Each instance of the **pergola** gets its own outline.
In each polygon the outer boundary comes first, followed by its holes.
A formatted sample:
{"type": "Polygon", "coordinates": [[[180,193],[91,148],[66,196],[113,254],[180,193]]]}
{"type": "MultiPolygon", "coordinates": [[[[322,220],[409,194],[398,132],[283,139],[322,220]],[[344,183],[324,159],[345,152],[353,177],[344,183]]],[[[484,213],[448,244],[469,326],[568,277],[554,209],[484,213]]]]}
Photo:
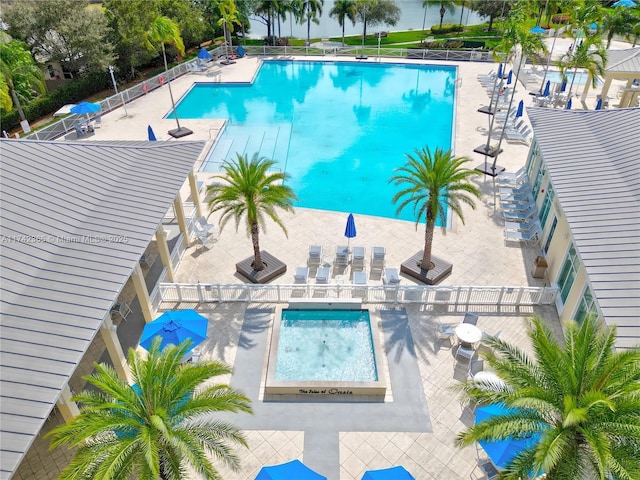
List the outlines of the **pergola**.
{"type": "MultiPolygon", "coordinates": [[[[623,89],[618,108],[624,108],[637,106],[640,92],[640,47],[621,50],[607,50],[607,64],[603,87],[600,95],[605,100],[613,80],[627,80],[626,86],[623,89]],[[634,85],[634,81],[638,82],[634,85]]],[[[590,74],[580,99],[585,101],[592,79],[590,74]]]]}

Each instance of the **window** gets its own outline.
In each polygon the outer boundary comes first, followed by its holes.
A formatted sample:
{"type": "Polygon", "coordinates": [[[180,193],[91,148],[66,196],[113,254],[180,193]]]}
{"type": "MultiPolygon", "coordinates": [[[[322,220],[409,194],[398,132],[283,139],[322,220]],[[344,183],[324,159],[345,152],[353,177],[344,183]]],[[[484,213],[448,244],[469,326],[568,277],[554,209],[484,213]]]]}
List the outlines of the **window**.
{"type": "Polygon", "coordinates": [[[578,308],[575,315],[575,321],[581,324],[588,315],[591,315],[598,318],[598,310],[592,294],[591,290],[589,286],[587,286],[580,301],[578,308]]]}
{"type": "Polygon", "coordinates": [[[552,186],[549,182],[545,195],[539,214],[540,223],[543,229],[545,228],[545,224],[552,206],[552,203],[555,197],[554,191],[552,186]]]}
{"type": "Polygon", "coordinates": [[[554,217],[552,225],[550,229],[546,240],[543,249],[544,252],[547,253],[550,246],[551,241],[552,241],[555,230],[557,226],[558,221],[556,216],[554,214],[554,217]]]}
{"type": "Polygon", "coordinates": [[[570,244],[568,252],[557,281],[560,292],[560,296],[563,303],[565,302],[573,285],[573,283],[579,267],[579,262],[575,248],[573,244],[570,244]]]}
{"type": "Polygon", "coordinates": [[[546,165],[542,164],[536,175],[534,183],[532,188],[532,192],[533,196],[537,199],[539,195],[542,184],[542,182],[546,172],[545,166],[546,165]]]}

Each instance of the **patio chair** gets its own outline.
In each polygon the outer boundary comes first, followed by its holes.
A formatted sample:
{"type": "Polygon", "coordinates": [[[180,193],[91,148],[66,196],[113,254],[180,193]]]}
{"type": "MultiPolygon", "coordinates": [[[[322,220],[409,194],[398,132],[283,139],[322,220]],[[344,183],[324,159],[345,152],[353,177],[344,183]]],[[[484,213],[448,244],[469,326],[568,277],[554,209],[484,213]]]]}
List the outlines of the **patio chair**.
{"type": "Polygon", "coordinates": [[[352,264],[352,270],[364,270],[365,266],[365,247],[353,247],[352,264]]]}
{"type": "Polygon", "coordinates": [[[533,202],[533,198],[530,191],[518,193],[500,193],[500,201],[504,208],[504,204],[510,204],[514,203],[521,204],[531,202],[533,202]]]}
{"type": "Polygon", "coordinates": [[[520,143],[524,143],[528,144],[529,140],[529,137],[532,132],[530,128],[527,126],[520,131],[511,131],[507,130],[505,133],[507,141],[520,143]]]}
{"type": "Polygon", "coordinates": [[[477,314],[470,312],[466,312],[462,323],[477,325],[477,324],[479,317],[477,314]]]}
{"type": "Polygon", "coordinates": [[[203,245],[207,244],[213,240],[213,231],[204,229],[197,220],[193,225],[194,232],[197,240],[203,245]]]}
{"type": "Polygon", "coordinates": [[[538,219],[536,218],[529,221],[517,222],[512,222],[506,221],[504,228],[507,230],[511,230],[521,232],[528,232],[535,228],[540,229],[540,225],[538,219]]]}
{"type": "Polygon", "coordinates": [[[498,478],[499,476],[499,472],[496,468],[490,461],[487,461],[479,465],[481,469],[485,475],[487,480],[494,480],[498,478]]]}
{"type": "Polygon", "coordinates": [[[471,379],[473,379],[477,373],[483,371],[484,363],[482,360],[474,360],[470,362],[469,371],[469,375],[471,379]]]}
{"type": "Polygon", "coordinates": [[[297,284],[305,284],[308,282],[309,272],[309,267],[297,267],[294,276],[294,283],[297,284]]]}
{"type": "Polygon", "coordinates": [[[335,254],[334,267],[346,267],[349,262],[349,250],[347,246],[341,245],[336,247],[335,254]]]}
{"type": "Polygon", "coordinates": [[[207,232],[209,234],[214,234],[215,232],[215,225],[213,224],[208,223],[206,218],[203,216],[201,216],[196,219],[196,224],[199,226],[200,230],[207,232]]]}
{"type": "Polygon", "coordinates": [[[75,131],[78,138],[82,136],[86,133],[86,131],[79,122],[75,122],[73,125],[75,131]]]}
{"type": "Polygon", "coordinates": [[[448,340],[450,345],[453,346],[454,331],[453,326],[446,324],[441,323],[438,319],[437,330],[437,336],[438,340],[448,340]]]}
{"type": "Polygon", "coordinates": [[[530,231],[525,232],[519,231],[505,230],[505,243],[512,242],[525,243],[525,244],[538,242],[541,232],[540,228],[535,228],[530,231]]]}
{"type": "Polygon", "coordinates": [[[505,223],[510,222],[529,222],[534,219],[537,215],[537,209],[535,205],[531,205],[528,209],[523,211],[519,211],[503,210],[503,216],[505,223]]]}
{"type": "Polygon", "coordinates": [[[94,128],[101,128],[102,124],[102,122],[101,115],[96,115],[93,120],[93,124],[94,128]]]}
{"type": "Polygon", "coordinates": [[[308,258],[307,265],[310,267],[314,267],[316,268],[320,266],[322,255],[322,246],[318,245],[311,245],[309,248],[308,258]]]}
{"type": "Polygon", "coordinates": [[[330,268],[328,267],[320,267],[317,269],[316,278],[316,283],[319,284],[328,284],[329,282],[330,272],[330,268]]]}
{"type": "Polygon", "coordinates": [[[353,271],[353,283],[354,287],[358,287],[353,289],[352,294],[353,297],[365,298],[367,295],[367,287],[366,289],[367,281],[367,275],[365,271],[353,271]]]}
{"type": "Polygon", "coordinates": [[[121,318],[119,319],[126,322],[127,317],[132,311],[128,304],[124,302],[117,303],[111,308],[110,313],[112,319],[121,318]]]}
{"type": "Polygon", "coordinates": [[[475,355],[475,350],[463,346],[463,345],[459,344],[456,351],[455,356],[455,357],[457,361],[460,356],[464,359],[470,364],[472,360],[475,355]]]}
{"type": "Polygon", "coordinates": [[[518,181],[518,182],[522,179],[527,178],[528,180],[528,176],[525,166],[519,168],[516,172],[507,172],[505,171],[499,172],[497,177],[498,183],[511,183],[514,181],[518,181]]]}
{"type": "Polygon", "coordinates": [[[527,194],[531,191],[529,183],[523,183],[515,187],[499,187],[499,192],[501,196],[515,196],[527,194]]]}
{"type": "Polygon", "coordinates": [[[525,200],[517,201],[511,201],[507,200],[502,202],[502,208],[504,212],[511,214],[519,213],[520,212],[524,212],[528,210],[532,207],[537,207],[531,195],[527,196],[529,197],[525,197],[525,200]]]}
{"type": "Polygon", "coordinates": [[[142,266],[146,266],[147,268],[151,268],[153,265],[157,257],[157,254],[149,252],[145,252],[140,258],[139,262],[142,266]]]}
{"type": "Polygon", "coordinates": [[[385,264],[385,259],[386,251],[384,247],[372,247],[371,263],[370,267],[372,271],[383,271],[385,264]]]}
{"type": "Polygon", "coordinates": [[[395,285],[399,284],[401,280],[399,276],[397,268],[385,268],[384,271],[383,278],[383,282],[384,284],[395,285]]]}

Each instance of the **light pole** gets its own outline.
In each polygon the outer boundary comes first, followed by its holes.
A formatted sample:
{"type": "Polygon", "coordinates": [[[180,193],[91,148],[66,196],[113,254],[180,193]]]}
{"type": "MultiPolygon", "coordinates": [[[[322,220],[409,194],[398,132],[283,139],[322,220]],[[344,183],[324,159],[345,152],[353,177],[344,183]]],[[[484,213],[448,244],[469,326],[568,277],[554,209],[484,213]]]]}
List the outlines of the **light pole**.
{"type": "MultiPolygon", "coordinates": [[[[108,68],[116,95],[120,94],[118,93],[117,83],[115,79],[113,66],[109,66],[108,68]]],[[[124,96],[121,96],[122,104],[125,113],[125,117],[127,117],[128,113],[126,109],[126,104],[124,98],[124,96]]]]}

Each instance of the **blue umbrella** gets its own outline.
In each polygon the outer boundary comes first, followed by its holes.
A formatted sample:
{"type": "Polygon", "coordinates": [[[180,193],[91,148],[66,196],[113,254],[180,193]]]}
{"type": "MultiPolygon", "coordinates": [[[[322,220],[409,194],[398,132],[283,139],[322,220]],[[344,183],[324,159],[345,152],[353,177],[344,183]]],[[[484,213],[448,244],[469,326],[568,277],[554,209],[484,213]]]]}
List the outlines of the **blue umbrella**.
{"type": "Polygon", "coordinates": [[[327,480],[327,478],[315,472],[298,460],[297,459],[286,463],[278,465],[262,467],[255,480],[327,480]]]}
{"type": "Polygon", "coordinates": [[[400,466],[396,466],[391,468],[376,470],[370,470],[365,472],[361,480],[416,480],[404,467],[400,466]]]}
{"type": "Polygon", "coordinates": [[[546,34],[547,32],[545,29],[537,25],[531,29],[530,30],[531,33],[538,34],[546,34]]]}
{"type": "Polygon", "coordinates": [[[595,110],[601,110],[603,105],[602,98],[599,98],[596,105],[595,110]]]}
{"type": "Polygon", "coordinates": [[[155,141],[157,140],[153,130],[151,126],[149,124],[148,129],[148,140],[151,141],[155,141]]]}
{"type": "Polygon", "coordinates": [[[545,88],[543,93],[543,97],[545,97],[549,96],[550,92],[550,82],[549,79],[546,83],[545,88]]]}
{"type": "MultiPolygon", "coordinates": [[[[518,439],[510,438],[493,442],[485,441],[480,441],[479,443],[496,467],[503,469],[523,450],[533,446],[539,442],[540,438],[540,434],[535,434],[527,438],[518,439]]],[[[476,408],[475,424],[478,424],[495,416],[507,415],[514,412],[514,409],[508,408],[501,404],[493,404],[476,408]]],[[[539,472],[538,475],[544,472],[539,472]]]]}
{"type": "Polygon", "coordinates": [[[202,47],[199,51],[197,58],[201,60],[208,60],[212,58],[212,55],[207,51],[205,47],[202,47]]]}
{"type": "Polygon", "coordinates": [[[612,5],[615,7],[623,7],[632,8],[636,6],[636,3],[632,0],[619,0],[612,5]]]}
{"type": "Polygon", "coordinates": [[[563,92],[567,91],[566,90],[567,85],[567,81],[566,80],[562,82],[560,91],[563,92]]]}
{"type": "Polygon", "coordinates": [[[571,109],[572,105],[572,99],[569,99],[566,105],[566,109],[569,110],[571,109]]]}
{"type": "Polygon", "coordinates": [[[193,343],[187,352],[190,351],[203,341],[206,337],[208,325],[208,319],[197,313],[195,310],[189,309],[185,310],[178,310],[165,312],[155,320],[146,324],[143,329],[139,345],[148,350],[156,336],[162,336],[162,341],[160,346],[161,350],[170,344],[177,345],[188,338],[192,340],[193,343]]]}
{"type": "Polygon", "coordinates": [[[524,103],[523,99],[522,101],[521,99],[518,105],[515,117],[517,118],[522,117],[523,113],[524,103]]]}
{"type": "Polygon", "coordinates": [[[344,235],[349,239],[349,243],[350,243],[350,239],[356,237],[356,228],[354,219],[353,214],[350,213],[347,220],[345,231],[344,235]]]}
{"type": "Polygon", "coordinates": [[[589,28],[592,30],[597,30],[598,28],[598,24],[594,22],[589,25],[589,28]]]}
{"type": "Polygon", "coordinates": [[[513,70],[510,70],[508,76],[507,81],[507,85],[511,84],[512,82],[513,70]]]}
{"type": "Polygon", "coordinates": [[[498,68],[497,77],[501,79],[503,75],[503,67],[502,63],[500,63],[498,68]]]}
{"type": "Polygon", "coordinates": [[[84,101],[70,108],[70,112],[74,114],[87,114],[94,113],[101,110],[101,105],[84,101]]]}

